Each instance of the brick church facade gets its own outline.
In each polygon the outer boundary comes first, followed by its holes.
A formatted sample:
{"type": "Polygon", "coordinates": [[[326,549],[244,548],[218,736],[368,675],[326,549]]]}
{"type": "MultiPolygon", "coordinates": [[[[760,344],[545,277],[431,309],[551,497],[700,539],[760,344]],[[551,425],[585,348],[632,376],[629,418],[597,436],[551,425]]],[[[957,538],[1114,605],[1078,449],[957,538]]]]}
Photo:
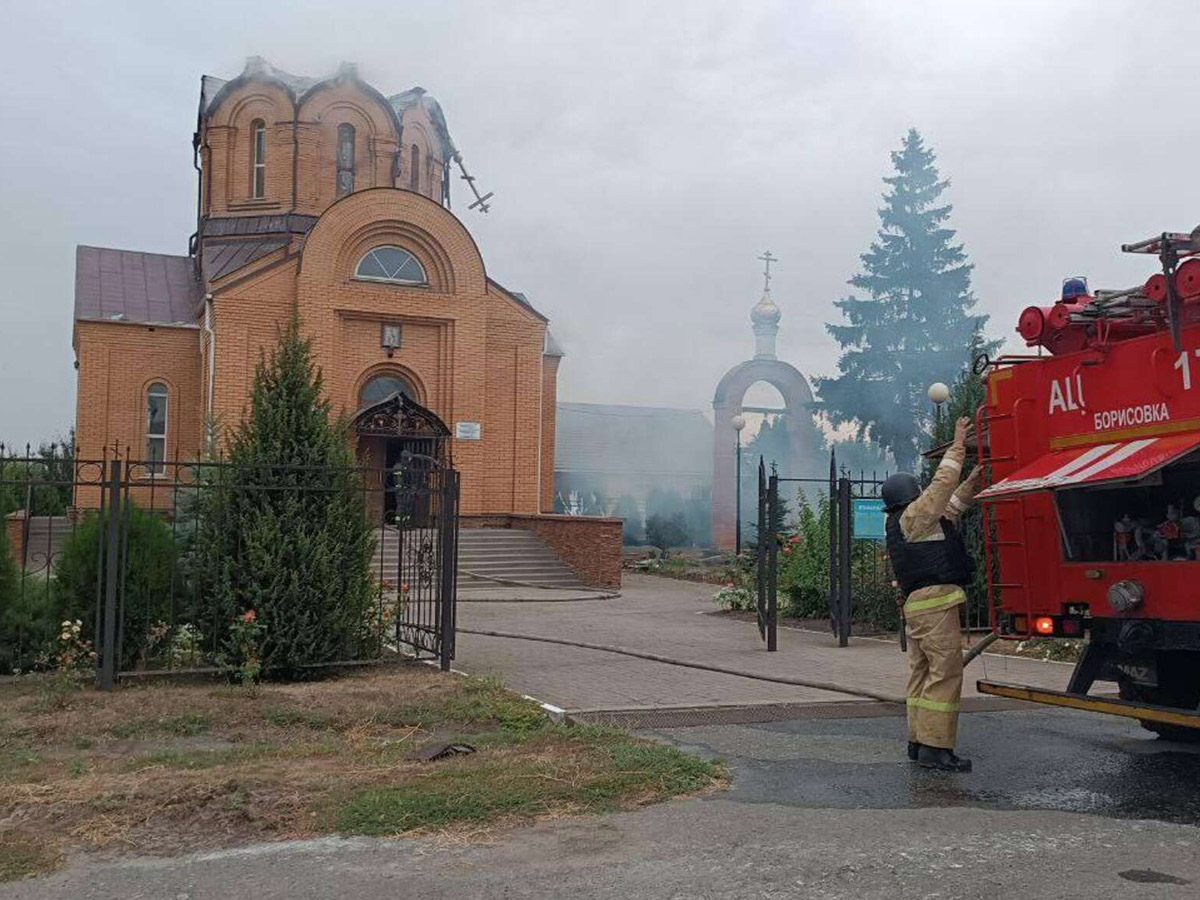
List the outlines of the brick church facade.
{"type": "MultiPolygon", "coordinates": [[[[464,515],[534,515],[552,510],[557,370],[561,356],[547,332],[547,321],[525,298],[490,279],[471,233],[450,209],[449,175],[457,154],[438,103],[420,88],[388,97],[361,80],[349,65],[325,80],[293,76],[254,58],[236,79],[203,78],[195,144],[198,225],[185,254],[177,256],[80,246],[77,251],[74,345],[78,369],[77,450],[80,458],[97,458],[114,446],[150,461],[196,458],[213,426],[216,438],[243,416],[257,363],[296,308],[335,411],[351,415],[399,392],[436,414],[449,430],[453,464],[461,472],[464,515]]],[[[366,434],[357,439],[360,460],[375,467],[388,464],[388,448],[366,434]]]]}

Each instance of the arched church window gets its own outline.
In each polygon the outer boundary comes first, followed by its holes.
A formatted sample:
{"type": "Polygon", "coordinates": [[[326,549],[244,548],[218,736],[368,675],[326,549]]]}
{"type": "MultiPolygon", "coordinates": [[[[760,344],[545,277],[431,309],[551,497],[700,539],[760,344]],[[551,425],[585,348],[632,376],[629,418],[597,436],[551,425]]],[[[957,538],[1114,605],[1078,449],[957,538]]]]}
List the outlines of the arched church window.
{"type": "Polygon", "coordinates": [[[408,251],[396,246],[381,246],[372,249],[362,257],[356,268],[355,278],[401,284],[422,285],[427,283],[426,273],[418,260],[408,251]]]}
{"type": "Polygon", "coordinates": [[[338,197],[344,196],[354,191],[355,157],[355,129],[351,124],[340,124],[337,133],[337,175],[336,192],[338,197]]]}
{"type": "Polygon", "coordinates": [[[386,399],[396,393],[402,394],[410,399],[415,398],[415,392],[411,384],[402,376],[392,373],[386,373],[371,378],[363,387],[360,393],[360,402],[363,407],[368,406],[386,399]]]}
{"type": "Polygon", "coordinates": [[[252,149],[252,198],[259,199],[264,198],[265,184],[265,124],[263,120],[257,119],[251,123],[252,149]]]}
{"type": "Polygon", "coordinates": [[[168,417],[168,390],[165,384],[156,381],[147,388],[146,412],[147,416],[146,437],[146,462],[152,474],[161,474],[164,470],[166,450],[168,417]]]}
{"type": "Polygon", "coordinates": [[[417,145],[413,144],[411,147],[410,162],[410,190],[415,191],[419,191],[420,171],[420,151],[417,145]]]}

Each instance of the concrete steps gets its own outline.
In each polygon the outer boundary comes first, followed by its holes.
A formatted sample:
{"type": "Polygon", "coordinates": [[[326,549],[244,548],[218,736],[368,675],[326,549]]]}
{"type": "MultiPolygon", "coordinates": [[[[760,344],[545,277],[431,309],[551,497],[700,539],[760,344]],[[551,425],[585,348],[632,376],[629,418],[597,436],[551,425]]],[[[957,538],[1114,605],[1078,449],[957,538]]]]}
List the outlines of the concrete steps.
{"type": "MultiPolygon", "coordinates": [[[[514,583],[542,588],[575,590],[588,588],[542,539],[532,532],[513,529],[462,528],[459,532],[459,555],[458,582],[459,590],[469,593],[492,589],[503,583],[514,583]]],[[[373,571],[385,581],[395,581],[400,551],[400,534],[393,529],[387,527],[379,534],[373,571]]],[[[422,536],[409,533],[405,538],[407,546],[416,546],[422,536]]],[[[429,538],[434,541],[437,536],[430,532],[429,538]]]]}

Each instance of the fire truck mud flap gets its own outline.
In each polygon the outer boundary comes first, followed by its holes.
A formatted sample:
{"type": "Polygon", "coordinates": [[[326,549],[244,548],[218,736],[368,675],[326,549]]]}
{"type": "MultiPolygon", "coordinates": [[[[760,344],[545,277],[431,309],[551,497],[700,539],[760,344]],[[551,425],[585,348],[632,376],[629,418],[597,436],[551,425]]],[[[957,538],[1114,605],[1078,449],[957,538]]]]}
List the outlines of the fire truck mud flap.
{"type": "Polygon", "coordinates": [[[1182,729],[1200,729],[1200,712],[1193,712],[1112,697],[1101,697],[1070,693],[1027,686],[979,680],[976,689],[981,693],[1029,702],[1077,709],[1137,719],[1146,724],[1152,723],[1182,729]]]}

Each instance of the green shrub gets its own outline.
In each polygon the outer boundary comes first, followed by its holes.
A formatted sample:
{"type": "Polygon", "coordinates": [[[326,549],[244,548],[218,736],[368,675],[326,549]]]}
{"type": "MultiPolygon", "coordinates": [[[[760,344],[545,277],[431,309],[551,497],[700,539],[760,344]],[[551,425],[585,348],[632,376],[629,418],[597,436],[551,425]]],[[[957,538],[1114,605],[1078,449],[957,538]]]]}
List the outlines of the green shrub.
{"type": "Polygon", "coordinates": [[[619,498],[613,511],[613,515],[623,519],[622,532],[622,543],[627,546],[640,544],[643,539],[642,516],[634,497],[625,493],[619,498]]]}
{"type": "Polygon", "coordinates": [[[39,657],[48,653],[53,643],[61,617],[49,584],[44,578],[30,576],[22,578],[8,555],[8,549],[0,538],[0,674],[8,674],[14,671],[28,671],[38,665],[39,657]]]}
{"type": "MultiPolygon", "coordinates": [[[[154,632],[161,629],[161,623],[173,621],[178,607],[182,606],[184,587],[177,574],[178,550],[171,528],[160,515],[128,502],[117,514],[126,516],[123,524],[122,567],[118,574],[124,584],[121,612],[122,636],[118,669],[145,665],[147,654],[156,643],[154,632]]],[[[99,644],[94,633],[98,594],[107,581],[107,558],[98,560],[100,530],[106,528],[110,511],[89,512],[65,541],[53,584],[58,619],[82,620],[84,640],[99,644]]]]}
{"type": "Polygon", "coordinates": [[[654,514],[647,519],[645,531],[647,543],[660,549],[665,557],[670,547],[677,547],[685,545],[689,538],[685,516],[681,511],[668,516],[663,514],[654,514]]]}
{"type": "Polygon", "coordinates": [[[828,595],[829,591],[830,541],[830,509],[827,494],[817,494],[815,508],[803,492],[799,492],[796,532],[785,543],[778,556],[778,585],[781,615],[803,618],[823,618],[829,615],[828,595]]]}
{"type": "Polygon", "coordinates": [[[369,651],[372,590],[370,567],[374,544],[345,421],[332,422],[320,372],[311,361],[311,343],[301,338],[295,314],[270,357],[257,367],[249,413],[231,439],[227,466],[200,467],[204,486],[197,493],[198,522],[189,563],[196,596],[196,621],[204,635],[219,634],[228,666],[244,672],[246,641],[233,641],[233,621],[253,609],[258,624],[256,658],[263,670],[295,675],[303,666],[352,658],[369,651]]]}

